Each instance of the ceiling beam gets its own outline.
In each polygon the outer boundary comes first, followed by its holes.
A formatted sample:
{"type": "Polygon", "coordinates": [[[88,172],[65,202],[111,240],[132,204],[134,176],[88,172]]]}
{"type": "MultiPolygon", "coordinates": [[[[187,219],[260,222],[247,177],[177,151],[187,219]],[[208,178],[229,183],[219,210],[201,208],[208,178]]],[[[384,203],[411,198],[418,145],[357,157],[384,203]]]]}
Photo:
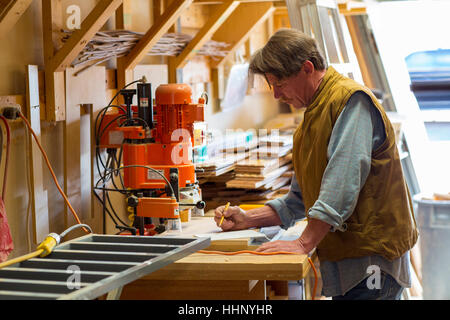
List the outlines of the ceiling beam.
{"type": "Polygon", "coordinates": [[[12,0],[8,2],[4,1],[2,7],[0,7],[0,38],[3,38],[14,26],[22,15],[28,8],[32,1],[33,0],[12,0]]]}
{"type": "Polygon", "coordinates": [[[142,60],[157,42],[175,22],[176,20],[187,7],[191,4],[193,0],[185,0],[181,1],[173,1],[160,17],[156,20],[148,31],[125,58],[124,69],[134,69],[138,63],[142,60]]]}
{"type": "Polygon", "coordinates": [[[177,57],[173,61],[174,67],[175,69],[184,67],[188,60],[195,56],[198,51],[212,36],[216,31],[232,13],[239,5],[239,1],[224,1],[214,12],[212,16],[208,20],[204,26],[199,30],[195,36],[177,57]]]}
{"type": "Polygon", "coordinates": [[[122,0],[100,0],[95,7],[83,21],[80,29],[76,30],[60,50],[58,50],[52,59],[52,69],[55,71],[62,71],[70,66],[71,63],[100,29],[115,12],[118,7],[122,4],[122,0]]]}
{"type": "Polygon", "coordinates": [[[272,14],[275,9],[271,2],[265,2],[263,3],[242,3],[229,17],[221,26],[212,37],[212,40],[220,42],[224,42],[231,45],[227,48],[229,51],[225,57],[220,57],[219,60],[211,62],[211,67],[216,68],[220,67],[228,57],[229,57],[233,54],[234,50],[244,43],[252,32],[260,23],[264,21],[272,14]]]}

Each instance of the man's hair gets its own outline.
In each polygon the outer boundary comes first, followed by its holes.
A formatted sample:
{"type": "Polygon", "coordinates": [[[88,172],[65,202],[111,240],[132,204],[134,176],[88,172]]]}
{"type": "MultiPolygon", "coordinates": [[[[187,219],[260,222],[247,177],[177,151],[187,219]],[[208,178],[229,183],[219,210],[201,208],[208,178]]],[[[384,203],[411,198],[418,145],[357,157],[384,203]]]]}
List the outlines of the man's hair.
{"type": "Polygon", "coordinates": [[[304,62],[308,60],[312,62],[316,70],[325,70],[327,67],[326,61],[319,49],[316,41],[302,32],[294,29],[281,29],[272,35],[267,44],[253,54],[249,66],[249,71],[256,74],[265,74],[269,73],[280,79],[297,74],[300,70],[304,62]]]}

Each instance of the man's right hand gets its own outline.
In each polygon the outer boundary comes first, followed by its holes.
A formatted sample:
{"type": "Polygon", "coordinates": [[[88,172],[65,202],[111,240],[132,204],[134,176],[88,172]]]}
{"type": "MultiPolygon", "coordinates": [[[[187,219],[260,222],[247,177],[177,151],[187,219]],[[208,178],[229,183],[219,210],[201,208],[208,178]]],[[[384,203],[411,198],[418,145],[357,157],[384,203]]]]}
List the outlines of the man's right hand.
{"type": "Polygon", "coordinates": [[[242,230],[248,228],[246,221],[246,216],[245,211],[238,206],[230,206],[226,212],[224,212],[225,206],[221,206],[215,209],[215,214],[214,219],[218,227],[223,215],[225,216],[224,220],[220,226],[223,231],[242,230]]]}

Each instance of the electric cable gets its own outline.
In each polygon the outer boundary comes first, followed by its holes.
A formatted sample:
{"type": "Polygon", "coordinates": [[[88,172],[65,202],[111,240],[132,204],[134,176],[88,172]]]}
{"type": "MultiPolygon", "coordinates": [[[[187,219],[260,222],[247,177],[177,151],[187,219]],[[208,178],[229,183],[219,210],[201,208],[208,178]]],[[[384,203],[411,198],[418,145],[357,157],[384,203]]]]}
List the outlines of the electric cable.
{"type": "MultiPolygon", "coordinates": [[[[98,151],[99,147],[100,140],[103,135],[108,127],[110,126],[116,121],[122,118],[126,118],[125,114],[120,116],[116,117],[109,122],[108,123],[103,129],[100,135],[96,137],[96,148],[98,151]]],[[[103,163],[100,156],[100,161],[103,167],[106,168],[106,167],[103,163]]]]}
{"type": "Polygon", "coordinates": [[[37,250],[28,254],[0,263],[0,269],[18,263],[40,256],[40,257],[44,257],[52,253],[54,249],[68,233],[78,228],[88,229],[93,234],[91,227],[85,224],[78,224],[70,227],[65,230],[60,234],[52,233],[48,234],[46,238],[38,245],[37,250]]]}
{"type": "MultiPolygon", "coordinates": [[[[121,166],[121,156],[123,148],[123,144],[122,143],[119,153],[119,158],[117,158],[117,154],[115,152],[113,155],[117,168],[121,166]]],[[[118,175],[121,183],[122,189],[125,189],[125,187],[123,179],[121,174],[119,173],[121,172],[117,172],[116,175],[117,177],[118,175]]]]}
{"type": "MultiPolygon", "coordinates": [[[[30,124],[23,114],[19,110],[18,114],[19,116],[24,122],[28,128],[30,132],[34,138],[40,150],[53,179],[58,190],[64,199],[64,200],[74,217],[78,224],[82,224],[75,210],[70,203],[67,197],[62,189],[59,184],[55,174],[52,168],[49,160],[47,155],[39,141],[35,133],[30,124]]],[[[89,233],[87,229],[83,227],[83,230],[87,233],[89,233]]]]}
{"type": "MultiPolygon", "coordinates": [[[[115,165],[120,168],[120,163],[117,159],[116,152],[112,154],[108,152],[108,157],[105,164],[103,161],[99,148],[100,142],[107,129],[116,122],[126,117],[127,112],[123,106],[113,105],[112,103],[121,92],[122,90],[135,83],[140,82],[146,82],[145,76],[140,79],[133,81],[127,84],[115,94],[107,106],[100,110],[96,117],[94,124],[95,128],[96,156],[95,158],[97,170],[100,177],[96,183],[94,189],[104,191],[103,201],[95,190],[94,191],[95,196],[100,202],[105,210],[117,227],[119,226],[117,222],[113,217],[113,215],[124,225],[126,225],[114,210],[109,195],[108,191],[118,191],[125,194],[130,192],[124,188],[124,185],[120,171],[115,169],[115,165]],[[124,114],[119,114],[102,127],[108,109],[114,107],[115,107],[121,110],[124,114]],[[122,190],[118,188],[114,179],[118,174],[123,188],[122,190]],[[110,190],[104,187],[110,178],[115,189],[110,190]],[[103,188],[98,188],[99,182],[103,182],[103,188]],[[111,211],[107,207],[106,201],[108,201],[111,211]],[[99,169],[102,165],[103,170],[99,169]]],[[[143,118],[136,117],[135,119],[144,123],[146,127],[149,127],[147,122],[143,118]]],[[[127,119],[118,126],[122,126],[131,119],[127,119]]],[[[122,153],[123,142],[120,149],[122,153]]]]}
{"type": "Polygon", "coordinates": [[[130,121],[138,120],[144,123],[145,126],[149,128],[149,126],[147,122],[142,118],[138,117],[134,117],[131,119],[127,119],[122,123],[119,125],[120,127],[124,126],[124,124],[130,121]]]}
{"type": "Polygon", "coordinates": [[[10,128],[6,118],[2,115],[0,115],[0,119],[4,122],[7,136],[6,146],[5,165],[5,170],[3,180],[3,187],[1,197],[2,195],[2,199],[5,199],[6,190],[7,176],[8,164],[9,160],[10,146],[10,128]]]}
{"type": "Polygon", "coordinates": [[[172,186],[165,176],[157,170],[148,166],[140,165],[128,165],[126,166],[122,166],[116,169],[112,170],[110,170],[110,175],[114,172],[120,170],[122,170],[128,168],[145,168],[154,172],[158,174],[166,183],[170,188],[172,192],[172,195],[176,196],[174,190],[172,186]]]}
{"type": "Polygon", "coordinates": [[[114,224],[117,225],[118,225],[117,221],[114,218],[111,214],[112,213],[108,210],[109,209],[105,207],[105,203],[104,202],[96,192],[94,190],[94,195],[99,201],[105,209],[105,210],[110,217],[114,224]]]}
{"type": "Polygon", "coordinates": [[[89,233],[93,233],[93,232],[90,226],[86,224],[77,224],[70,227],[65,230],[60,234],[60,238],[62,239],[70,232],[76,229],[81,228],[86,228],[91,232],[89,233]]]}

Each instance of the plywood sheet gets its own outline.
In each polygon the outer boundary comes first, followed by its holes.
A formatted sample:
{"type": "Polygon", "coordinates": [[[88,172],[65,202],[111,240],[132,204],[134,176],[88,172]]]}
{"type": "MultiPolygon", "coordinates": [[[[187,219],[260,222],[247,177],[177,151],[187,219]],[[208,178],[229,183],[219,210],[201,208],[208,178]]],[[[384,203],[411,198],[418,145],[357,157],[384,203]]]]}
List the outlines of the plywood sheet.
{"type": "MultiPolygon", "coordinates": [[[[106,106],[106,76],[105,67],[95,66],[76,76],[74,75],[78,69],[74,68],[67,69],[65,77],[66,81],[66,119],[64,129],[64,167],[65,191],[69,198],[69,200],[83,222],[88,222],[93,220],[93,201],[92,192],[93,170],[93,138],[91,132],[91,121],[96,115],[100,109],[106,106]],[[92,104],[92,115],[85,112],[80,106],[84,104],[92,104]]],[[[67,225],[72,225],[75,221],[72,217],[70,211],[66,208],[67,225]]]]}

